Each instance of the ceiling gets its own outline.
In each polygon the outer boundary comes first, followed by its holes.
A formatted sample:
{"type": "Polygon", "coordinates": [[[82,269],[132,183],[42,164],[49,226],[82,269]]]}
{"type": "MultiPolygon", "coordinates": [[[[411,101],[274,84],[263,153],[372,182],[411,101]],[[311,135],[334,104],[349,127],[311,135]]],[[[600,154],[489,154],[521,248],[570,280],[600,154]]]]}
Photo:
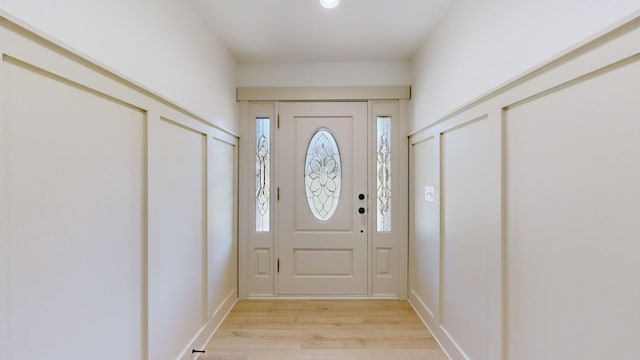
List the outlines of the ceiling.
{"type": "Polygon", "coordinates": [[[340,6],[331,10],[322,8],[317,0],[191,0],[240,63],[321,62],[392,61],[409,60],[455,0],[341,0],[340,6]]]}

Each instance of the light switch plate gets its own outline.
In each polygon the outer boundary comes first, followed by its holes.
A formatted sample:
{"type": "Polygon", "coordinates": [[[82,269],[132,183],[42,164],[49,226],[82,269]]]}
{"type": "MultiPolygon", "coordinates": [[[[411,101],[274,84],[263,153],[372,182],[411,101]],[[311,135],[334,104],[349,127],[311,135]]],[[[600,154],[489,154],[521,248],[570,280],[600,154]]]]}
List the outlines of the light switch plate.
{"type": "Polygon", "coordinates": [[[435,202],[435,187],[431,186],[425,186],[424,194],[425,198],[425,201],[430,202],[435,202]]]}

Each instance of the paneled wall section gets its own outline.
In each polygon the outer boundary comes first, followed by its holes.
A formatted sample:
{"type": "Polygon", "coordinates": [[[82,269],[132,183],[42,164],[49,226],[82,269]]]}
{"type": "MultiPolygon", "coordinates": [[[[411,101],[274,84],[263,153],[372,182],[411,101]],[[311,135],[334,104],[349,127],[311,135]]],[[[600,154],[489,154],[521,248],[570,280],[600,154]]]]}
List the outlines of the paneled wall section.
{"type": "Polygon", "coordinates": [[[636,219],[640,218],[640,109],[637,99],[640,70],[640,22],[637,17],[538,68],[531,73],[411,135],[410,156],[410,301],[452,359],[505,359],[512,360],[545,359],[640,359],[640,347],[633,337],[640,333],[640,291],[639,232],[636,219]],[[430,188],[434,189],[434,197],[427,196],[430,188]]]}
{"type": "Polygon", "coordinates": [[[36,353],[59,359],[193,359],[192,348],[201,348],[236,300],[237,137],[179,107],[158,98],[143,89],[6,20],[0,20],[0,36],[0,225],[0,360],[28,359],[36,353]]]}

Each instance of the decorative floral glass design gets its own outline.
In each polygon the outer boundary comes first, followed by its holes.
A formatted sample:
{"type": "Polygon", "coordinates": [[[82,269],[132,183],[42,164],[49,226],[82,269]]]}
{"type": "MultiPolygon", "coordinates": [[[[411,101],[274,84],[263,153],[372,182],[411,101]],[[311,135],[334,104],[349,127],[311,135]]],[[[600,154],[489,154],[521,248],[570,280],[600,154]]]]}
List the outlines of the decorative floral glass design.
{"type": "Polygon", "coordinates": [[[391,190],[391,117],[377,117],[377,184],[377,231],[382,232],[391,232],[391,201],[392,197],[391,190]]]}
{"type": "Polygon", "coordinates": [[[305,165],[305,187],[306,195],[311,212],[318,220],[325,221],[331,218],[335,211],[339,201],[341,189],[341,161],[338,146],[334,137],[327,129],[321,128],[314,134],[309,143],[306,154],[305,165]]]}
{"type": "Polygon", "coordinates": [[[270,118],[257,118],[256,121],[256,232],[268,232],[270,225],[270,148],[271,143],[270,136],[270,118]]]}

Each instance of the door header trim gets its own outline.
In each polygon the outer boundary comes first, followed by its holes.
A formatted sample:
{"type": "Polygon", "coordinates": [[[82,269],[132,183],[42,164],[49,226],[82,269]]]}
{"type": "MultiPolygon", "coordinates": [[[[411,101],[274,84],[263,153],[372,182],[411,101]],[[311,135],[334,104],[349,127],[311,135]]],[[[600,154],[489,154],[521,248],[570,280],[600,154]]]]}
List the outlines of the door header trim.
{"type": "Polygon", "coordinates": [[[411,88],[408,84],[398,86],[346,86],[324,87],[238,87],[236,91],[236,101],[319,101],[374,100],[390,100],[411,99],[411,88]]]}

